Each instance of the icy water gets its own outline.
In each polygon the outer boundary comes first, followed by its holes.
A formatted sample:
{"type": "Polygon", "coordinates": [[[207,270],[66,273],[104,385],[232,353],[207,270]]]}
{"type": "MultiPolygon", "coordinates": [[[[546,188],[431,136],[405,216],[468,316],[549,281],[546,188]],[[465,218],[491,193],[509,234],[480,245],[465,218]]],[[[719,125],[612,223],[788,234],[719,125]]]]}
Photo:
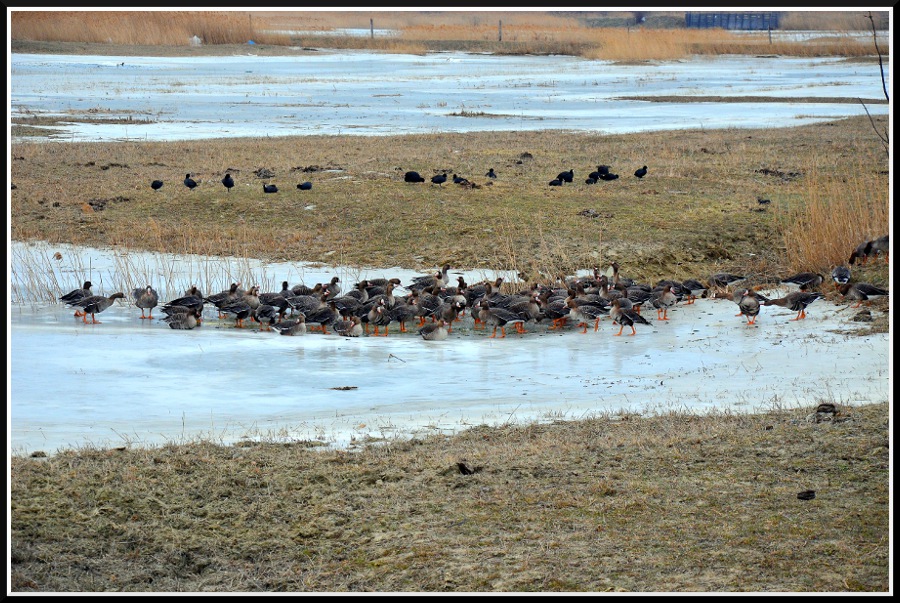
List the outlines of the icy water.
{"type": "MultiPolygon", "coordinates": [[[[625,65],[570,56],[503,56],[463,53],[430,53],[423,56],[342,51],[307,52],[296,48],[296,56],[255,56],[251,45],[244,55],[229,57],[139,57],[12,54],[10,58],[10,116],[64,116],[69,123],[53,127],[53,139],[70,141],[161,140],[330,134],[383,135],[418,133],[512,130],[570,130],[612,133],[705,128],[785,127],[866,114],[860,102],[832,102],[832,98],[879,100],[884,98],[878,64],[823,58],[729,56],[625,65]],[[713,103],[688,101],[691,97],[764,97],[768,102],[713,103]],[[650,102],[654,97],[682,97],[674,101],[650,102]],[[108,123],[114,119],[131,120],[124,123],[108,123]],[[822,101],[796,102],[811,97],[822,101]]],[[[873,115],[887,114],[889,106],[868,104],[873,115]]]]}
{"type": "MultiPolygon", "coordinates": [[[[455,432],[476,425],[526,421],[573,420],[603,413],[685,411],[755,412],[778,407],[812,407],[824,398],[852,405],[889,399],[889,334],[860,337],[844,334],[856,327],[849,308],[822,301],[810,307],[806,321],[791,321],[795,313],[775,307],[764,308],[755,326],[747,325],[732,301],[705,299],[671,309],[668,321],[657,321],[652,310],[647,315],[652,324],[621,335],[606,317],[598,329],[551,331],[549,321],[528,325],[526,334],[475,331],[470,316],[456,324],[448,340],[428,343],[413,330],[402,335],[393,324],[388,336],[351,338],[319,333],[288,337],[254,327],[239,329],[232,319],[217,320],[213,306],[207,307],[203,326],[190,331],[174,331],[158,320],[143,320],[131,301],[117,303],[96,317],[102,324],[85,324],[72,310],[28,290],[32,279],[20,264],[44,266],[46,281],[79,285],[88,277],[104,296],[153,282],[164,300],[180,295],[191,282],[210,292],[221,290],[229,278],[274,285],[325,282],[338,275],[345,288],[365,277],[396,277],[408,284],[415,273],[398,269],[343,269],[320,266],[232,261],[194,256],[179,258],[71,247],[13,245],[14,303],[10,312],[10,451],[23,454],[84,446],[153,445],[204,438],[227,443],[246,438],[318,440],[340,448],[384,437],[455,432]],[[119,274],[141,275],[139,283],[128,283],[119,274]]],[[[470,283],[511,274],[450,271],[470,283]]]]}

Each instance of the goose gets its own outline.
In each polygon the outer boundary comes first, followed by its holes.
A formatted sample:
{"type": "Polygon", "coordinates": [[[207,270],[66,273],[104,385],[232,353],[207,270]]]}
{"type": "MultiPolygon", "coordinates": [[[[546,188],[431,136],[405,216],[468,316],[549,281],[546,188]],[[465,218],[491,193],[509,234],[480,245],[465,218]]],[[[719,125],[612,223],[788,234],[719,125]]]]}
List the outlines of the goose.
{"type": "Polygon", "coordinates": [[[202,310],[204,305],[204,298],[198,295],[186,295],[161,305],[161,309],[165,314],[169,315],[174,312],[178,312],[182,308],[202,310]]]}
{"type": "Polygon", "coordinates": [[[324,334],[328,334],[328,326],[340,319],[340,315],[335,306],[334,302],[330,301],[325,303],[317,309],[305,314],[307,324],[318,325],[318,329],[324,334]]]}
{"type": "Polygon", "coordinates": [[[687,304],[693,304],[697,298],[702,296],[707,292],[707,287],[698,280],[696,279],[687,279],[682,282],[682,286],[689,291],[687,295],[688,299],[687,304]]]}
{"type": "Polygon", "coordinates": [[[781,280],[781,284],[797,286],[802,291],[817,287],[824,282],[824,278],[821,274],[809,272],[801,272],[781,280]]]}
{"type": "Polygon", "coordinates": [[[273,305],[260,303],[257,307],[252,310],[250,318],[259,324],[263,330],[270,330],[271,326],[277,322],[281,316],[279,308],[273,305]]]}
{"type": "MultiPolygon", "coordinates": [[[[73,306],[75,302],[92,295],[91,291],[92,283],[89,281],[85,281],[80,289],[75,289],[64,295],[59,297],[58,299],[66,303],[66,305],[73,306]]],[[[83,316],[83,312],[76,309],[74,316],[77,317],[83,316]]]]}
{"type": "Polygon", "coordinates": [[[751,289],[744,289],[736,294],[734,298],[741,311],[735,316],[747,316],[747,324],[751,325],[755,323],[756,318],[760,312],[760,301],[757,297],[755,292],[751,289]]]}
{"type": "Polygon", "coordinates": [[[188,173],[185,177],[183,182],[186,187],[192,190],[198,186],[198,184],[195,180],[191,178],[190,173],[188,173]]]}
{"type": "Polygon", "coordinates": [[[228,192],[234,187],[235,183],[230,173],[227,173],[221,181],[226,188],[228,192]]]}
{"type": "Polygon", "coordinates": [[[132,293],[136,306],[142,309],[141,319],[152,319],[152,309],[158,305],[159,299],[158,293],[148,284],[145,288],[135,288],[132,293]],[[149,316],[144,316],[144,309],[149,310],[149,316]]]}
{"type": "Polygon", "coordinates": [[[573,296],[566,299],[566,303],[569,308],[569,317],[578,321],[578,326],[583,327],[582,334],[586,333],[590,322],[595,322],[594,327],[594,331],[599,330],[599,323],[602,316],[609,315],[610,311],[609,307],[599,305],[585,301],[580,303],[573,296]]]}
{"type": "Polygon", "coordinates": [[[867,257],[883,254],[885,258],[885,262],[889,264],[889,235],[885,235],[876,239],[869,241],[866,246],[864,252],[867,257]]]}
{"type": "Polygon", "coordinates": [[[719,288],[723,289],[728,287],[731,284],[745,279],[746,277],[724,272],[712,274],[708,279],[709,287],[714,288],[719,288]]]}
{"type": "Polygon", "coordinates": [[[222,307],[243,297],[243,292],[239,288],[241,283],[232,283],[229,290],[216,293],[204,298],[204,302],[212,303],[218,309],[219,317],[223,316],[222,307]]]}
{"type": "Polygon", "coordinates": [[[869,245],[870,241],[867,240],[859,244],[854,250],[851,254],[848,262],[851,266],[855,264],[856,260],[859,259],[861,264],[867,263],[869,245]]]}
{"type": "Polygon", "coordinates": [[[270,326],[276,331],[281,335],[286,336],[306,335],[305,315],[301,312],[291,319],[281,321],[270,326]]]}
{"type": "Polygon", "coordinates": [[[364,331],[361,321],[361,317],[357,315],[351,315],[344,319],[338,320],[333,323],[332,328],[335,333],[341,336],[348,337],[359,337],[363,335],[364,331]]]}
{"type": "Polygon", "coordinates": [[[413,305],[401,301],[397,301],[394,306],[387,309],[391,320],[391,322],[397,322],[400,326],[400,332],[403,333],[409,332],[405,324],[410,320],[417,318],[417,308],[413,305]]]}
{"type": "MultiPolygon", "coordinates": [[[[502,332],[500,338],[505,338],[505,326],[509,324],[524,323],[526,319],[511,311],[501,307],[495,306],[488,298],[483,298],[479,303],[478,318],[483,325],[493,327],[491,338],[495,338],[498,326],[502,332]]],[[[518,332],[523,332],[521,328],[516,327],[518,332]]]]}
{"type": "Polygon", "coordinates": [[[839,290],[842,296],[846,299],[854,300],[858,302],[853,308],[859,308],[865,300],[869,306],[871,301],[880,298],[889,296],[889,291],[869,283],[861,282],[852,284],[846,283],[839,286],[839,290]]]}
{"type": "Polygon", "coordinates": [[[233,300],[232,301],[224,303],[219,309],[222,314],[229,315],[233,315],[235,318],[235,328],[244,328],[243,320],[250,318],[254,310],[254,308],[244,300],[233,300]]]}
{"type": "Polygon", "coordinates": [[[371,307],[366,316],[367,325],[374,325],[375,329],[374,333],[375,337],[379,335],[379,328],[383,326],[384,330],[383,336],[387,336],[389,324],[393,321],[390,313],[390,309],[385,305],[384,299],[381,299],[371,307]]]}
{"type": "Polygon", "coordinates": [[[788,308],[793,311],[797,312],[797,316],[791,320],[793,321],[805,319],[806,315],[805,311],[807,307],[817,300],[825,296],[820,292],[814,292],[796,291],[781,298],[773,299],[767,299],[762,304],[766,306],[776,305],[781,307],[788,308]]]}
{"type": "Polygon", "coordinates": [[[449,331],[447,321],[442,319],[434,323],[430,323],[425,325],[418,330],[418,334],[426,341],[442,341],[448,338],[449,331]]]}
{"type": "Polygon", "coordinates": [[[632,330],[631,337],[636,334],[635,324],[642,324],[649,325],[650,323],[642,316],[633,310],[623,308],[620,300],[616,299],[612,302],[609,314],[612,319],[620,325],[620,331],[613,336],[621,336],[623,330],[625,326],[629,326],[632,330]]]}
{"type": "Polygon", "coordinates": [[[190,330],[201,325],[202,321],[200,309],[194,308],[189,308],[185,306],[177,306],[184,311],[173,312],[160,320],[168,324],[169,328],[177,330],[190,330]]]}
{"type": "Polygon", "coordinates": [[[676,287],[671,285],[652,295],[650,300],[653,307],[657,309],[657,320],[668,321],[667,313],[668,309],[676,305],[678,299],[676,295],[676,287]],[[662,316],[660,316],[660,312],[662,312],[662,316]]]}
{"type": "Polygon", "coordinates": [[[93,296],[87,296],[72,303],[83,309],[82,317],[85,324],[89,324],[85,318],[89,313],[92,317],[92,324],[102,324],[95,319],[95,314],[99,313],[107,309],[114,303],[116,299],[121,299],[125,297],[124,293],[118,292],[108,297],[95,295],[93,296]]]}
{"type": "Polygon", "coordinates": [[[851,272],[849,268],[845,266],[837,266],[832,271],[831,275],[836,289],[837,289],[842,285],[849,283],[851,276],[851,272]]]}

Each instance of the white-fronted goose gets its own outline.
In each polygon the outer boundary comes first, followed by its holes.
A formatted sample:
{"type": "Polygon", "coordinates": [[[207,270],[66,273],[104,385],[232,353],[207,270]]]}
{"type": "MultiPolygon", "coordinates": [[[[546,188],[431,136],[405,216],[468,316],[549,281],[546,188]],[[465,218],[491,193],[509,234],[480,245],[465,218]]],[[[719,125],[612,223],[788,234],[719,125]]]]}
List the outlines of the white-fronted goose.
{"type": "Polygon", "coordinates": [[[149,284],[144,288],[135,288],[132,293],[136,306],[140,308],[142,312],[141,319],[152,319],[152,309],[158,305],[159,299],[158,293],[149,284]],[[149,316],[145,316],[144,311],[149,309],[149,316]]]}
{"type": "Polygon", "coordinates": [[[108,308],[114,303],[116,299],[121,299],[125,297],[124,293],[118,292],[108,297],[95,295],[82,298],[71,304],[82,308],[83,313],[82,315],[84,324],[88,324],[86,317],[89,313],[92,317],[91,324],[102,324],[95,319],[95,314],[102,312],[108,308]]]}

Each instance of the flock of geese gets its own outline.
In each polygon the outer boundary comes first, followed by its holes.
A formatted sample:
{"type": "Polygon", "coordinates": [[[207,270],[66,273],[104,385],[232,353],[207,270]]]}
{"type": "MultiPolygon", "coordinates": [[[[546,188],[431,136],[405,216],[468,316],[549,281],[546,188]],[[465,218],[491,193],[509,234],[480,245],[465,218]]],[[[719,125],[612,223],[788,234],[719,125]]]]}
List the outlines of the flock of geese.
{"type": "MultiPolygon", "coordinates": [[[[763,306],[779,306],[798,313],[792,320],[805,320],[807,307],[825,296],[820,289],[827,279],[821,274],[804,271],[781,280],[781,284],[797,289],[778,298],[769,298],[755,288],[738,286],[747,277],[728,273],[711,274],[706,283],[693,279],[681,281],[662,280],[652,285],[621,276],[619,263],[614,261],[606,273],[594,268],[592,276],[561,276],[553,285],[536,283],[526,289],[504,294],[502,277],[469,285],[461,275],[452,283],[448,264],[434,273],[417,276],[404,285],[399,278],[363,279],[345,292],[338,276],[312,287],[302,284],[291,286],[285,280],[280,291],[262,292],[257,285],[244,290],[239,283],[232,283],[229,289],[206,296],[193,284],[181,297],[163,303],[151,285],[131,291],[132,302],[141,310],[141,319],[154,319],[153,312],[157,307],[164,316],[160,318],[172,329],[185,330],[202,326],[204,307],[214,305],[219,321],[233,317],[234,327],[243,328],[246,320],[258,324],[260,329],[291,336],[313,331],[351,337],[367,335],[388,336],[390,326],[396,324],[401,333],[410,332],[409,324],[425,340],[445,340],[462,318],[471,316],[474,331],[492,329],[490,337],[505,337],[507,327],[522,335],[527,332],[527,325],[548,321],[552,331],[573,326],[586,333],[591,326],[598,332],[601,319],[608,316],[619,329],[614,335],[621,336],[626,327],[635,335],[638,326],[652,324],[642,309],[656,310],[656,321],[669,321],[668,311],[680,303],[693,304],[699,297],[731,297],[748,324],[754,324],[763,306]]],[[[120,291],[108,297],[93,294],[88,280],[80,287],[60,297],[87,324],[101,324],[95,316],[126,296],[120,291]]],[[[830,273],[834,286],[846,300],[856,303],[855,307],[889,295],[889,291],[866,282],[852,282],[850,267],[838,266],[830,273]]],[[[887,263],[887,236],[863,244],[851,255],[851,262],[865,263],[882,255],[887,263]]]]}

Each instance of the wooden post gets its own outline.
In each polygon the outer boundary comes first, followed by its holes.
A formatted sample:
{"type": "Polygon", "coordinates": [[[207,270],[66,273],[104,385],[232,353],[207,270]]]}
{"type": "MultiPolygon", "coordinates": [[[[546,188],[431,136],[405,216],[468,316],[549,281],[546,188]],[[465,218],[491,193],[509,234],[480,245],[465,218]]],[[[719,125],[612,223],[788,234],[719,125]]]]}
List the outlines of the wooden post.
{"type": "Polygon", "coordinates": [[[498,23],[498,41],[502,43],[502,21],[501,19],[498,23]]]}
{"type": "Polygon", "coordinates": [[[374,39],[374,23],[373,18],[370,18],[370,38],[373,39],[374,39]]]}

